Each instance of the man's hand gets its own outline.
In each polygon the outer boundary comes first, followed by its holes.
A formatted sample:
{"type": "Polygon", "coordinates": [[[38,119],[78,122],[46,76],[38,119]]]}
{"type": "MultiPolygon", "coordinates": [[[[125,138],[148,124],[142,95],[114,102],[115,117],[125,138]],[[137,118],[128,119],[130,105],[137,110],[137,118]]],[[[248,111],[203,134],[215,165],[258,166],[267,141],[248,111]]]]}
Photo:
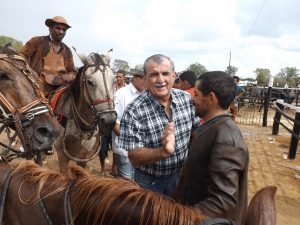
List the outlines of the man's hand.
{"type": "Polygon", "coordinates": [[[171,122],[165,127],[163,134],[162,142],[163,146],[163,150],[165,154],[169,155],[174,153],[175,149],[175,141],[174,128],[174,124],[175,123],[171,122]]]}

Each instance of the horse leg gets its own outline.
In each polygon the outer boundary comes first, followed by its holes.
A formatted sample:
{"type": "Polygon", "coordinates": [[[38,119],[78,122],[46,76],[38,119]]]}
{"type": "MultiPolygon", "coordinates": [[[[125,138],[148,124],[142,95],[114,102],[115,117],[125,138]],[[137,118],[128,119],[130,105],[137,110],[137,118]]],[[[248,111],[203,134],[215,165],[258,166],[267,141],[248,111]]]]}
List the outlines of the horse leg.
{"type": "Polygon", "coordinates": [[[251,200],[250,204],[249,204],[247,213],[245,219],[245,225],[275,225],[276,223],[276,214],[275,199],[275,195],[277,188],[274,186],[268,186],[258,191],[251,200]]]}
{"type": "Polygon", "coordinates": [[[68,164],[68,163],[70,160],[64,153],[62,147],[63,149],[63,145],[60,143],[62,142],[58,143],[59,141],[58,139],[57,144],[56,142],[54,146],[55,148],[57,153],[59,169],[60,169],[60,172],[65,172],[67,170],[68,164]]]}

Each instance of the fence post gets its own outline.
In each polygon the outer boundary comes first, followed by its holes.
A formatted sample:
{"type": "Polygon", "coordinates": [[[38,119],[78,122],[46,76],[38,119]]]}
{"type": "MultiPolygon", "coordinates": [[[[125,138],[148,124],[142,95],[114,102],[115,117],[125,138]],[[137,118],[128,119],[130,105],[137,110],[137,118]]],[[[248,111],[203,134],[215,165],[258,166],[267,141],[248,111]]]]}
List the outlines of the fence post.
{"type": "Polygon", "coordinates": [[[296,111],[295,120],[293,128],[293,133],[291,137],[290,147],[289,149],[288,158],[291,159],[295,159],[297,150],[298,140],[300,128],[300,126],[297,124],[300,123],[300,107],[297,107],[296,111]],[[295,137],[296,136],[298,137],[295,137]]]}
{"type": "Polygon", "coordinates": [[[272,76],[270,76],[269,85],[268,83],[268,88],[267,97],[266,95],[264,105],[263,122],[263,127],[266,127],[267,125],[267,120],[268,110],[270,102],[272,91],[273,84],[274,80],[274,77],[272,76]]]}
{"type": "MultiPolygon", "coordinates": [[[[279,131],[280,120],[281,118],[281,114],[276,108],[276,112],[274,118],[272,130],[272,135],[277,135],[279,131]]],[[[278,99],[276,102],[276,105],[282,112],[284,108],[284,106],[280,103],[284,101],[282,99],[278,99]]]]}

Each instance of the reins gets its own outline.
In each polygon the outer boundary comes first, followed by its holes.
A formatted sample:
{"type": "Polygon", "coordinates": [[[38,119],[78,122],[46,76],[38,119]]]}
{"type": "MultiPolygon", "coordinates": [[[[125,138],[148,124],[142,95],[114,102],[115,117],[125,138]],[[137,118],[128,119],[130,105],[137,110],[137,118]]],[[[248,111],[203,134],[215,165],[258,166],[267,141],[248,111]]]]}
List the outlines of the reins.
{"type": "MultiPolygon", "coordinates": [[[[72,98],[72,108],[74,116],[74,119],[77,125],[83,132],[88,133],[91,137],[95,131],[97,127],[97,123],[98,119],[102,114],[109,113],[115,113],[115,110],[113,108],[113,100],[110,96],[106,78],[107,71],[106,66],[108,66],[104,61],[102,57],[100,57],[101,61],[101,62],[100,66],[95,64],[92,64],[85,67],[84,68],[81,72],[80,76],[82,76],[83,88],[83,93],[86,98],[87,98],[89,107],[93,110],[96,119],[91,122],[88,121],[84,119],[84,118],[77,109],[76,104],[75,106],[74,98],[72,98]],[[85,72],[86,72],[89,67],[96,67],[95,73],[98,69],[101,72],[103,79],[106,96],[106,98],[93,100],[89,92],[87,85],[87,80],[85,72]],[[105,104],[106,102],[108,105],[108,109],[99,111],[100,110],[96,110],[96,106],[101,104],[105,104]],[[83,128],[82,125],[83,125],[89,128],[83,128]],[[101,64],[103,67],[103,69],[100,68],[101,64]]],[[[99,128],[100,130],[101,132],[101,128],[99,128]]]]}
{"type": "MultiPolygon", "coordinates": [[[[24,153],[20,153],[19,152],[20,156],[24,156],[28,153],[27,157],[30,158],[32,157],[31,146],[30,137],[24,135],[26,129],[23,125],[23,122],[33,120],[35,116],[46,113],[52,114],[52,109],[40,88],[36,80],[33,76],[31,70],[29,66],[26,62],[24,58],[18,55],[14,55],[10,56],[6,54],[0,54],[0,60],[3,60],[12,65],[21,71],[24,76],[29,80],[32,85],[36,95],[37,95],[37,99],[31,102],[26,105],[19,108],[15,107],[3,94],[0,90],[0,103],[4,104],[0,108],[0,112],[3,118],[4,119],[0,119],[0,123],[4,124],[0,128],[1,132],[5,127],[9,127],[10,125],[14,125],[22,144],[25,151],[24,153]],[[24,67],[14,61],[21,61],[24,65],[24,67]],[[5,108],[8,110],[6,112],[5,108]]],[[[1,145],[5,145],[2,142],[1,145]]]]}

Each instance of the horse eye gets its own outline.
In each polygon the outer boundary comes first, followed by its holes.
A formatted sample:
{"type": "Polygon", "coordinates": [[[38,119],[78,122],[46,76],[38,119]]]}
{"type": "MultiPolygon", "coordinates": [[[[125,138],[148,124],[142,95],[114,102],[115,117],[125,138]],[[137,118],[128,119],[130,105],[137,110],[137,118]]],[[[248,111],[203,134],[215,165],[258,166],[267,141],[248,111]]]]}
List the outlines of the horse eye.
{"type": "Polygon", "coordinates": [[[7,75],[4,71],[0,71],[0,80],[8,80],[8,76],[7,75]]]}
{"type": "Polygon", "coordinates": [[[91,86],[95,86],[94,82],[90,81],[92,80],[87,80],[87,84],[91,86]]]}

